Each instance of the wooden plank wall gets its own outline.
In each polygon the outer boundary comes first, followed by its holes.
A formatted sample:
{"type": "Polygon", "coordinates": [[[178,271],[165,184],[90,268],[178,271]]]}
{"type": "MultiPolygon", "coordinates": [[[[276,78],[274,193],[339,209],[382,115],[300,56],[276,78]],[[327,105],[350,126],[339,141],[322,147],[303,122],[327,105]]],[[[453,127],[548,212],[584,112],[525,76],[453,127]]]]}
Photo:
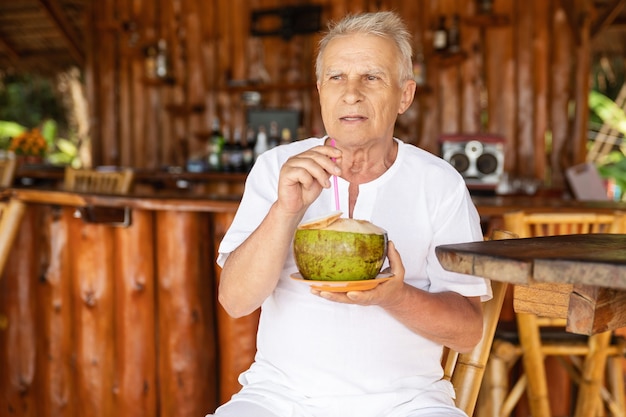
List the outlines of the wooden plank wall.
{"type": "Polygon", "coordinates": [[[444,133],[467,133],[486,132],[500,134],[506,138],[505,170],[512,175],[539,178],[549,187],[562,188],[564,168],[584,160],[586,136],[589,59],[589,25],[593,10],[586,10],[587,1],[537,0],[524,1],[494,0],[494,12],[501,24],[481,24],[476,19],[474,0],[315,0],[117,0],[109,2],[94,2],[91,14],[88,64],[86,75],[92,118],[92,144],[95,164],[127,165],[142,168],[157,168],[168,165],[183,165],[189,154],[203,151],[213,118],[217,117],[232,130],[245,125],[245,106],[241,99],[242,89],[226,88],[228,80],[246,80],[258,69],[259,58],[269,75],[269,82],[260,88],[264,106],[294,108],[302,111],[304,136],[324,134],[314,83],[313,61],[319,35],[297,35],[287,41],[279,37],[250,37],[250,11],[299,4],[317,4],[323,7],[322,27],[350,12],[396,10],[406,19],[416,44],[422,42],[427,61],[427,86],[418,92],[414,105],[397,123],[397,137],[439,154],[438,136],[444,133]],[[460,13],[463,59],[454,60],[437,58],[432,49],[433,30],[441,14],[450,19],[453,13],[460,13]],[[172,61],[173,84],[148,82],[145,78],[143,48],[161,38],[166,39],[172,61]]]}

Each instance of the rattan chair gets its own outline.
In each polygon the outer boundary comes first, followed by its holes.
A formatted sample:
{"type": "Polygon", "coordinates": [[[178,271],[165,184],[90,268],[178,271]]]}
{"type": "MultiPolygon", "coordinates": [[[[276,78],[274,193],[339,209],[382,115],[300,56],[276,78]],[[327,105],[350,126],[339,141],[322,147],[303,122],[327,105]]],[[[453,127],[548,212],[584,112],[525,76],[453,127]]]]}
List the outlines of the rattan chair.
{"type": "Polygon", "coordinates": [[[14,153],[7,153],[4,157],[0,158],[0,187],[11,187],[13,184],[16,168],[16,161],[14,153]]]}
{"type": "Polygon", "coordinates": [[[109,194],[125,194],[129,192],[133,183],[134,173],[132,169],[128,168],[124,168],[117,170],[77,169],[68,167],[65,169],[64,184],[64,188],[69,191],[86,192],[109,194]]]}
{"type": "MultiPolygon", "coordinates": [[[[25,209],[25,204],[18,200],[12,198],[0,202],[0,274],[2,274],[5,265],[7,261],[21,222],[25,209]]],[[[16,170],[16,161],[14,153],[9,153],[0,159],[0,186],[4,188],[12,187],[16,170]]]]}
{"type": "Polygon", "coordinates": [[[15,238],[17,235],[26,206],[22,201],[12,198],[9,201],[0,202],[0,276],[4,270],[4,267],[10,254],[15,238]]]}
{"type": "MultiPolygon", "coordinates": [[[[530,414],[534,417],[551,417],[545,358],[553,355],[564,366],[572,381],[577,384],[578,395],[573,416],[582,417],[595,417],[609,414],[613,416],[624,416],[624,388],[622,359],[625,351],[624,339],[607,332],[591,336],[577,335],[565,331],[568,304],[572,286],[567,284],[543,284],[515,285],[513,293],[517,328],[510,332],[497,331],[488,363],[480,404],[480,415],[487,417],[502,417],[509,416],[524,393],[527,395],[530,414]],[[521,375],[513,384],[509,384],[510,371],[521,357],[523,366],[521,375]],[[529,311],[543,310],[539,315],[529,311]]],[[[587,213],[535,213],[515,212],[504,215],[504,228],[524,237],[589,233],[626,233],[626,218],[624,213],[605,214],[587,213]]]]}
{"type": "MultiPolygon", "coordinates": [[[[68,191],[114,195],[119,194],[128,194],[131,190],[134,178],[134,171],[129,168],[123,168],[115,170],[77,169],[66,167],[64,181],[64,189],[68,191]]],[[[95,223],[105,223],[112,226],[119,226],[126,227],[131,224],[131,211],[129,207],[118,208],[86,206],[77,208],[74,214],[76,218],[82,218],[84,222],[95,223]]]]}
{"type": "MultiPolygon", "coordinates": [[[[472,416],[476,405],[486,366],[507,288],[507,282],[491,282],[493,297],[483,304],[483,315],[484,319],[482,340],[468,353],[460,354],[448,348],[444,349],[442,361],[444,372],[444,379],[450,380],[456,392],[455,404],[469,416],[472,416]]],[[[494,230],[489,239],[505,239],[518,237],[505,231],[494,230]]]]}

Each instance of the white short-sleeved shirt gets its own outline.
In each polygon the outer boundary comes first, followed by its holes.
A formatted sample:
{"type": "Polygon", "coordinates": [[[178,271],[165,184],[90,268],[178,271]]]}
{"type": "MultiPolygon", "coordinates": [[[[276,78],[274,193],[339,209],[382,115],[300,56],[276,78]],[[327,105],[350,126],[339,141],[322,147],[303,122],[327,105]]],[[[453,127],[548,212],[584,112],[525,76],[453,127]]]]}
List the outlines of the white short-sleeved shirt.
{"type": "MultiPolygon", "coordinates": [[[[291,253],[285,264],[278,286],[262,305],[257,340],[257,354],[253,366],[239,378],[243,384],[269,379],[311,397],[392,392],[400,390],[427,390],[443,377],[440,362],[442,346],[412,332],[379,307],[350,305],[332,302],[310,294],[309,285],[289,278],[297,269],[291,253]]],[[[489,283],[481,278],[453,273],[443,270],[435,256],[436,245],[482,240],[479,217],[462,178],[450,164],[430,153],[396,139],[398,146],[397,159],[381,177],[360,186],[353,218],[368,220],[385,229],[400,253],[406,270],[405,281],[418,288],[432,292],[454,291],[466,296],[479,296],[487,300],[491,295],[489,283]]],[[[326,138],[311,138],[275,148],[260,155],[248,177],[242,201],[234,219],[219,248],[218,264],[223,265],[227,255],[240,245],[258,226],[277,197],[278,177],[281,165],[291,156],[323,143],[326,138]]],[[[323,190],[320,196],[308,209],[303,221],[321,216],[335,210],[334,192],[332,188],[323,190]]],[[[339,177],[340,207],[348,207],[348,183],[339,177]]]]}

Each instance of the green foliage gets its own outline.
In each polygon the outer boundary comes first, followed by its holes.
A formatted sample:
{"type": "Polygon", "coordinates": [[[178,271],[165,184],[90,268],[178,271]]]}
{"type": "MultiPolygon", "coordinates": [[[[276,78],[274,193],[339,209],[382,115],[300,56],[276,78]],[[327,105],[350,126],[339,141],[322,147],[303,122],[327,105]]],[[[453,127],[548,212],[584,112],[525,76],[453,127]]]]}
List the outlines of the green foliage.
{"type": "MultiPolygon", "coordinates": [[[[70,165],[75,168],[79,168],[81,164],[78,151],[77,141],[59,137],[57,137],[58,128],[57,123],[53,120],[49,119],[44,121],[40,127],[41,133],[48,145],[49,152],[45,156],[46,161],[53,165],[70,165]]],[[[12,138],[28,130],[25,126],[20,125],[14,122],[0,121],[0,149],[8,149],[12,138]]]]}
{"type": "Polygon", "coordinates": [[[616,130],[625,135],[626,135],[626,114],[623,109],[618,106],[612,99],[596,91],[591,91],[589,95],[589,106],[593,113],[599,117],[604,123],[609,125],[616,130]]]}
{"type": "Polygon", "coordinates": [[[6,120],[13,121],[29,129],[40,125],[44,119],[52,119],[65,129],[67,125],[67,120],[65,110],[59,97],[56,93],[52,83],[49,79],[29,74],[6,74],[0,77],[0,120],[6,120]]]}
{"type": "Polygon", "coordinates": [[[58,138],[55,143],[55,149],[47,157],[48,162],[53,165],[70,165],[75,168],[80,168],[80,162],[77,145],[73,141],[62,138],[58,138]]]}
{"type": "Polygon", "coordinates": [[[11,138],[20,134],[27,130],[27,128],[15,122],[7,121],[0,121],[0,149],[7,149],[9,145],[11,138]]]}
{"type": "Polygon", "coordinates": [[[614,180],[621,190],[626,190],[626,159],[623,153],[619,152],[612,152],[608,159],[610,162],[606,163],[603,165],[598,166],[598,171],[603,178],[610,178],[614,180]]]}
{"type": "MultiPolygon", "coordinates": [[[[589,106],[592,113],[606,124],[626,136],[626,112],[620,107],[610,98],[596,91],[591,91],[589,97],[589,106]]],[[[622,191],[626,191],[626,145],[623,141],[619,148],[609,153],[597,166],[599,174],[604,178],[613,179],[622,191]]]]}
{"type": "Polygon", "coordinates": [[[75,167],[80,167],[77,141],[68,133],[69,138],[63,137],[68,129],[67,117],[61,99],[56,93],[51,80],[39,76],[28,74],[0,74],[0,149],[8,149],[12,138],[33,128],[38,127],[48,146],[46,157],[47,162],[56,165],[71,165],[75,167]]]}

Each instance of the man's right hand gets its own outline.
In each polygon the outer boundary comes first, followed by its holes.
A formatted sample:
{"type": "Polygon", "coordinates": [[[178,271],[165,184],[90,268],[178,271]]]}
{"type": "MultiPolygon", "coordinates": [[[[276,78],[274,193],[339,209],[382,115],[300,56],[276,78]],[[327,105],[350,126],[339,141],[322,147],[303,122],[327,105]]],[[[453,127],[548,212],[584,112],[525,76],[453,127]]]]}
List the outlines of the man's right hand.
{"type": "Polygon", "coordinates": [[[320,194],[323,188],[330,188],[330,175],[341,175],[341,170],[337,162],[341,157],[341,151],[333,147],[324,145],[312,148],[287,160],[281,169],[279,179],[277,204],[284,213],[302,214],[320,194]]]}

